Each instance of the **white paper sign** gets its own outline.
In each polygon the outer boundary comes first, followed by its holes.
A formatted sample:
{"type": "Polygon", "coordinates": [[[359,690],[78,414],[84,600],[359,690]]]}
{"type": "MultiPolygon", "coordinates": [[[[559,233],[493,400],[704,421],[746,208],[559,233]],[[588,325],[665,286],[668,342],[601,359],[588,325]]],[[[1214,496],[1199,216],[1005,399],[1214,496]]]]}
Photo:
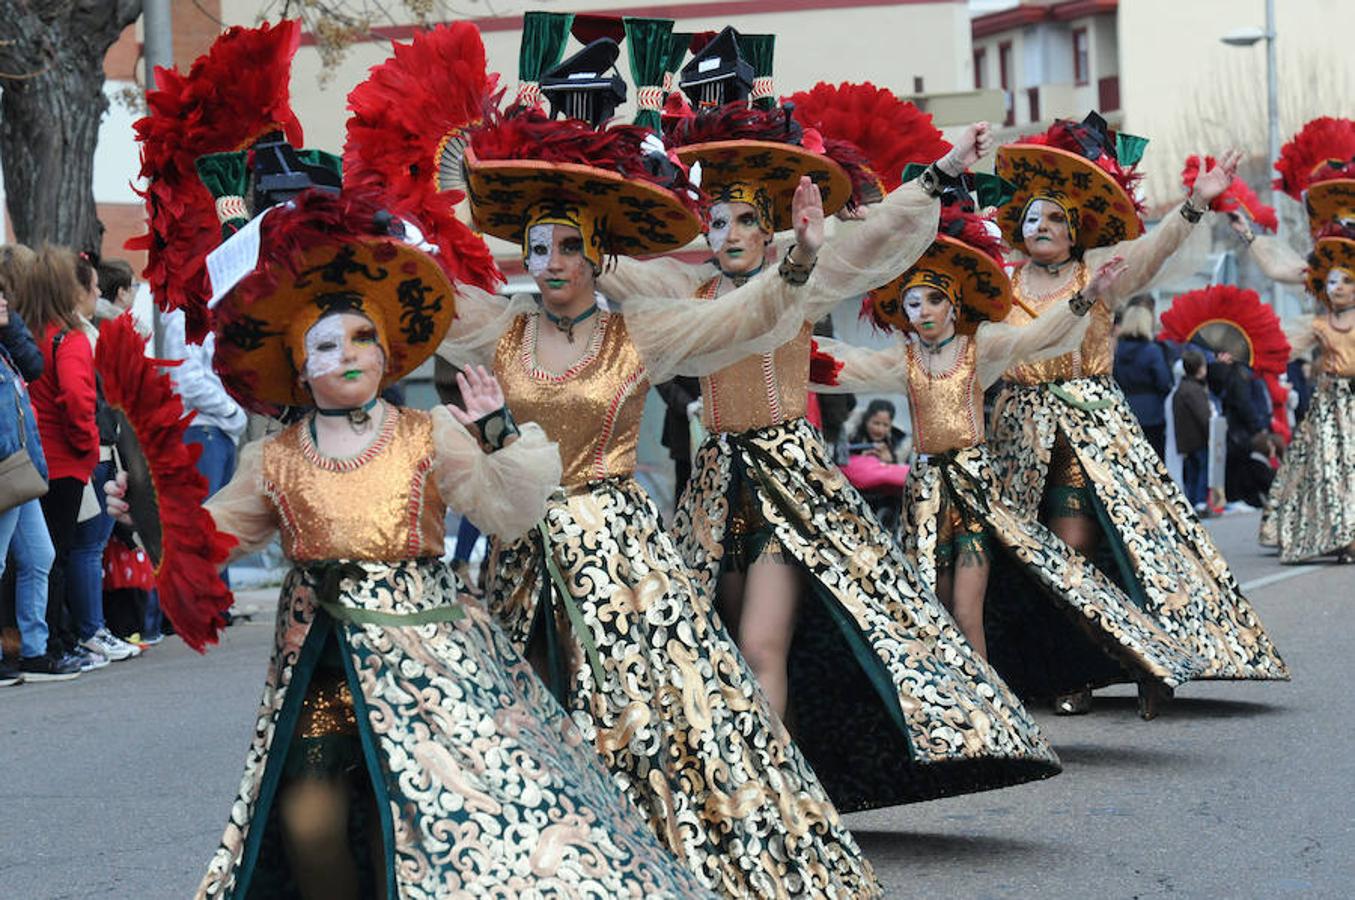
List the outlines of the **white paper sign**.
{"type": "Polygon", "coordinates": [[[254,218],[206,256],[206,264],[213,292],[208,304],[209,309],[214,308],[222,297],[257,268],[260,246],[260,226],[270,209],[254,218]]]}

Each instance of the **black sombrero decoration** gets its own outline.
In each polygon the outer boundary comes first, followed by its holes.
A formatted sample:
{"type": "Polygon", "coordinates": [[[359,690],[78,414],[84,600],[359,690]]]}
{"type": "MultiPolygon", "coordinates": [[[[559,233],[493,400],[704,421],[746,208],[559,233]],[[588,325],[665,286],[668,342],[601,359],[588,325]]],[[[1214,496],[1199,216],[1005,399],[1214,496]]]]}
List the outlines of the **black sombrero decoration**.
{"type": "Polygon", "coordinates": [[[1355,237],[1355,121],[1343,118],[1321,117],[1306,124],[1282,149],[1274,168],[1280,174],[1273,184],[1297,201],[1303,201],[1308,215],[1310,233],[1315,240],[1324,235],[1339,232],[1355,237]]]}
{"type": "Polygon", "coordinates": [[[903,297],[913,287],[933,287],[947,294],[956,310],[955,326],[958,333],[973,333],[982,322],[1004,320],[1010,311],[1013,301],[1010,281],[1005,271],[1001,240],[990,227],[987,220],[948,195],[949,203],[943,201],[938,236],[912,267],[888,283],[868,293],[863,300],[861,315],[885,331],[908,331],[914,329],[904,310],[903,297]]]}
{"type": "Polygon", "coordinates": [[[1327,292],[1327,280],[1333,268],[1345,270],[1355,277],[1355,241],[1349,238],[1332,236],[1319,238],[1309,259],[1307,282],[1308,291],[1329,308],[1333,306],[1327,292]]]}
{"type": "Polygon", "coordinates": [[[999,211],[998,219],[1005,237],[1015,246],[1022,246],[1022,221],[1031,202],[1038,199],[1050,200],[1061,206],[1067,215],[1074,244],[1085,250],[1114,244],[1143,234],[1142,210],[1133,192],[1140,175],[1134,170],[1147,141],[1133,136],[1110,132],[1101,116],[1091,112],[1082,123],[1062,119],[1042,134],[1025,137],[996,151],[995,173],[1016,186],[1012,201],[999,211]]]}

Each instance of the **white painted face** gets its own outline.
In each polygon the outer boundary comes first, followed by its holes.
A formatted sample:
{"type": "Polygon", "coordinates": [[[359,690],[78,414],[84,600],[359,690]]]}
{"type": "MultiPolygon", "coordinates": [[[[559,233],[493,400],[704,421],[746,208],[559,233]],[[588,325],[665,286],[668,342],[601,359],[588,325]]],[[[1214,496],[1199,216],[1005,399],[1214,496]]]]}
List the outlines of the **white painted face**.
{"type": "Polygon", "coordinates": [[[718,254],[724,247],[728,240],[733,222],[734,212],[730,203],[722,202],[713,205],[710,210],[710,226],[707,233],[709,246],[713,252],[718,254]]]}
{"type": "Polygon", "coordinates": [[[330,315],[321,319],[307,331],[305,338],[306,359],[305,364],[305,375],[308,380],[315,380],[340,368],[343,362],[345,348],[346,330],[342,316],[330,315]]]}
{"type": "Polygon", "coordinates": [[[925,335],[936,333],[939,329],[954,322],[955,312],[954,306],[944,293],[935,288],[920,285],[909,288],[903,295],[903,307],[910,322],[919,333],[925,335]]]}
{"type": "Polygon", "coordinates": [[[533,277],[541,277],[549,266],[554,250],[554,238],[555,224],[538,224],[530,227],[528,231],[526,268],[533,277]]]}
{"type": "Polygon", "coordinates": [[[1341,307],[1349,306],[1355,299],[1355,274],[1346,268],[1334,267],[1329,271],[1326,281],[1326,290],[1327,296],[1334,306],[1341,307]]]}
{"type": "Polygon", "coordinates": [[[1041,213],[1040,202],[1036,202],[1031,204],[1027,211],[1024,219],[1022,223],[1022,235],[1023,239],[1029,241],[1038,232],[1042,217],[1041,213]]]}

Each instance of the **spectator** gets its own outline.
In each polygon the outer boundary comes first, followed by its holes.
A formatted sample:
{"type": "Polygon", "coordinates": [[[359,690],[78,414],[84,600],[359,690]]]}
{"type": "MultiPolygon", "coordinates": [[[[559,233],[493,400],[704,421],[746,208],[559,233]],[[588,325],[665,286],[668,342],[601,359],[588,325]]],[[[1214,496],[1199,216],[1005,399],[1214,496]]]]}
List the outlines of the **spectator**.
{"type": "MultiPolygon", "coordinates": [[[[7,554],[13,556],[15,571],[15,619],[20,635],[20,659],[16,669],[0,659],[0,686],[26,681],[67,680],[80,675],[80,664],[72,659],[58,660],[49,655],[46,616],[48,581],[54,553],[39,499],[33,498],[0,512],[0,575],[5,571],[7,554]]],[[[49,473],[26,383],[42,375],[43,357],[21,317],[10,312],[11,276],[20,268],[14,254],[7,254],[0,264],[0,459],[25,450],[39,474],[46,478],[49,473]]]]}
{"type": "Polygon", "coordinates": [[[690,421],[694,407],[699,410],[701,392],[699,379],[687,376],[678,376],[654,387],[666,405],[660,441],[667,450],[674,467],[674,485],[673,496],[675,501],[682,496],[690,479],[692,440],[690,421]]]}
{"type": "Polygon", "coordinates": [[[842,468],[845,476],[861,493],[863,498],[875,513],[883,527],[891,531],[898,527],[908,467],[901,462],[907,457],[906,434],[893,425],[896,410],[892,402],[876,398],[868,403],[846,446],[847,459],[842,468]]]}
{"type": "Polygon", "coordinates": [[[1274,477],[1268,466],[1254,466],[1252,456],[1255,442],[1266,430],[1267,417],[1263,416],[1253,402],[1250,373],[1247,367],[1234,361],[1229,353],[1220,351],[1215,362],[1208,366],[1207,375],[1210,390],[1220,398],[1222,411],[1227,423],[1227,450],[1225,474],[1225,494],[1228,501],[1257,509],[1262,505],[1264,492],[1268,485],[1267,475],[1274,477]]]}
{"type": "Polygon", "coordinates": [[[1183,481],[1186,496],[1199,513],[1207,509],[1208,493],[1208,437],[1212,409],[1205,381],[1207,369],[1203,354],[1189,348],[1181,355],[1184,374],[1173,399],[1173,412],[1177,450],[1183,458],[1183,481]]]}
{"type": "Polygon", "coordinates": [[[55,555],[49,580],[47,615],[49,654],[58,660],[70,655],[86,670],[107,664],[107,658],[79,646],[76,617],[69,604],[70,558],[76,539],[77,520],[84,491],[98,462],[99,438],[95,418],[96,396],[92,348],[82,328],[77,304],[86,301],[76,274],[75,256],[69,249],[45,246],[37,253],[21,293],[17,297],[20,312],[43,354],[44,374],[32,384],[30,394],[49,471],[49,491],[40,501],[55,555]]]}
{"type": "Polygon", "coordinates": [[[107,259],[100,262],[98,266],[98,281],[99,299],[96,306],[95,317],[96,321],[102,321],[116,317],[131,308],[135,298],[136,286],[133,270],[130,264],[120,259],[107,259]]]}
{"type": "Polygon", "coordinates": [[[1173,388],[1173,379],[1162,349],[1152,340],[1152,313],[1141,304],[1125,308],[1116,347],[1113,373],[1150,444],[1165,464],[1166,419],[1164,401],[1173,388]]]}

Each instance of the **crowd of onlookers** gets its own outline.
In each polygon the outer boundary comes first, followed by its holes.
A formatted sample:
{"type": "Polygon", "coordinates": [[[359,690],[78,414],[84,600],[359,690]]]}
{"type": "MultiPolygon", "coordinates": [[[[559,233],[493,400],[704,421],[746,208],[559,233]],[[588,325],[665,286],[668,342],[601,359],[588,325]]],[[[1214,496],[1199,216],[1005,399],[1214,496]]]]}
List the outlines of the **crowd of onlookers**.
{"type": "Polygon", "coordinates": [[[0,499],[0,626],[5,637],[0,684],[73,679],[83,672],[136,657],[163,638],[165,626],[154,599],[152,565],[134,533],[107,516],[103,491],[118,462],[119,415],[106,404],[94,362],[100,324],[131,306],[135,291],[133,271],[124,260],[104,261],[62,247],[0,246],[0,461],[11,467],[0,499]]]}

